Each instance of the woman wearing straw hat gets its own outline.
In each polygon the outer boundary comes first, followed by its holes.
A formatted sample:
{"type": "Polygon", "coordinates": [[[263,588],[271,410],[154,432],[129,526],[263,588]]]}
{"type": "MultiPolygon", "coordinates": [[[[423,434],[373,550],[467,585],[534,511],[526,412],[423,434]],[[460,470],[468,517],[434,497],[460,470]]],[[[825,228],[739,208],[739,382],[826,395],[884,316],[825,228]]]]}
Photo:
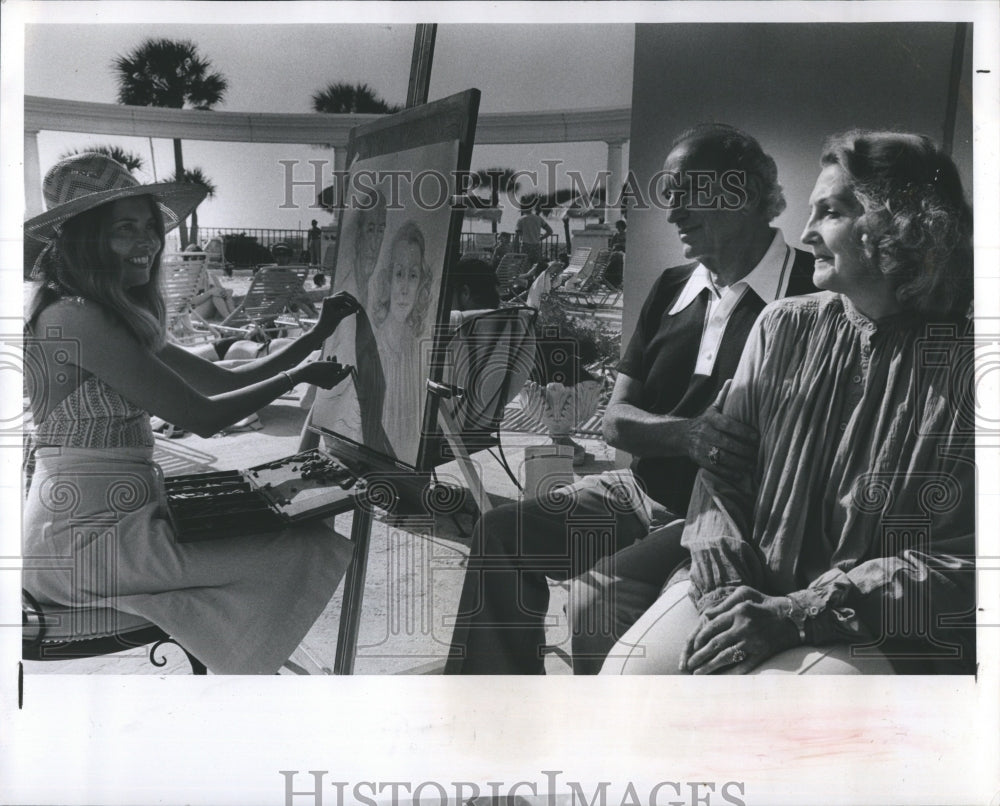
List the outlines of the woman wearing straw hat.
{"type": "Polygon", "coordinates": [[[40,600],[60,605],[108,607],[140,616],[165,629],[215,673],[274,673],[281,667],[332,596],[348,559],[348,547],[319,524],[287,533],[178,544],[168,519],[161,473],[152,460],[151,413],[205,437],[247,416],[303,381],[329,389],[348,376],[350,369],[331,362],[300,363],[358,306],[352,296],[339,294],[327,300],[317,326],[279,352],[236,369],[224,369],[165,341],[164,306],[159,286],[163,234],[189,214],[205,195],[198,185],[167,183],[140,186],[122,165],[100,154],[81,154],[58,163],[46,175],[43,188],[48,211],[25,222],[25,242],[33,277],[42,281],[26,319],[26,380],[34,421],[35,468],[24,512],[24,588],[40,600]]]}

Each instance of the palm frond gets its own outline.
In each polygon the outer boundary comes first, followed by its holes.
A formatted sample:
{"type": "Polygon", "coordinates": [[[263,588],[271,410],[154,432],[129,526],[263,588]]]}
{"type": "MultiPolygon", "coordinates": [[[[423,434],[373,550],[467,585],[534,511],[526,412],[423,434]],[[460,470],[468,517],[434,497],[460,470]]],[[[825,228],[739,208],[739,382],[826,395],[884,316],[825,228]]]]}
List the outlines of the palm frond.
{"type": "Polygon", "coordinates": [[[190,40],[149,39],[145,40],[126,54],[115,57],[111,64],[116,75],[119,104],[176,108],[209,109],[221,102],[228,87],[228,80],[219,72],[211,72],[211,62],[199,54],[196,45],[190,40]]]}
{"type": "Polygon", "coordinates": [[[322,113],[337,114],[391,114],[399,111],[401,107],[389,103],[380,96],[377,91],[366,83],[351,84],[346,82],[330,83],[326,88],[313,93],[311,100],[313,111],[322,113]]]}
{"type": "Polygon", "coordinates": [[[144,166],[144,161],[143,157],[120,146],[104,144],[89,145],[79,149],[72,149],[60,154],[60,160],[83,153],[99,153],[112,159],[127,168],[129,172],[134,174],[138,170],[142,170],[144,166]]]}

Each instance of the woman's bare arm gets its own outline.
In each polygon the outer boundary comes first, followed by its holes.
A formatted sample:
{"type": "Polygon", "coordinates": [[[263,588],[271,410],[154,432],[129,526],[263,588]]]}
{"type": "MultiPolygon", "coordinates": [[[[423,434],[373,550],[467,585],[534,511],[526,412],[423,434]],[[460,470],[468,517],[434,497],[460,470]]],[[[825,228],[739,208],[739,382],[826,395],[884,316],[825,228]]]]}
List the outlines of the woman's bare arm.
{"type": "Polygon", "coordinates": [[[40,314],[37,332],[45,333],[48,326],[59,326],[62,339],[79,340],[79,366],[99,378],[137,406],[172,423],[206,437],[262,408],[298,382],[308,382],[331,388],[347,374],[331,362],[318,362],[293,369],[287,378],[279,369],[273,376],[230,391],[208,395],[200,391],[172,367],[137,341],[131,333],[97,304],[54,305],[40,314]]]}

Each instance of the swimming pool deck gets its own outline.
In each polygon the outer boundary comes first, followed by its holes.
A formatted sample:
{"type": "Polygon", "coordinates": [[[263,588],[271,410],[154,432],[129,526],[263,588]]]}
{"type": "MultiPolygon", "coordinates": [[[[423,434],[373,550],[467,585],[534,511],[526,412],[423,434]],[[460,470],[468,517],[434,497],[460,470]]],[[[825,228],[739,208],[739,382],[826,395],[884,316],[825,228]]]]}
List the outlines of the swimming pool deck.
{"type": "MultiPolygon", "coordinates": [[[[373,521],[355,674],[392,674],[433,673],[441,667],[451,635],[450,620],[456,612],[476,510],[471,504],[455,515],[442,515],[405,528],[391,524],[377,515],[373,521]]],[[[156,456],[167,476],[206,470],[243,469],[296,453],[305,412],[297,400],[279,400],[259,412],[263,428],[204,439],[192,434],[176,439],[157,438],[156,456]]],[[[167,646],[158,652],[168,662],[161,668],[151,665],[144,648],[96,658],[48,662],[25,662],[24,674],[190,674],[186,659],[176,647],[167,646]]],[[[343,592],[343,583],[302,643],[320,666],[333,667],[343,592]]],[[[484,451],[473,456],[493,503],[517,499],[518,491],[496,460],[484,451]]],[[[563,588],[553,583],[547,635],[549,643],[569,649],[564,605],[567,597],[563,588]]],[[[511,466],[520,474],[525,447],[550,443],[543,435],[503,432],[502,441],[511,466]]],[[[600,472],[614,467],[614,451],[599,439],[577,438],[594,458],[575,470],[578,475],[600,472]]],[[[455,462],[438,467],[438,480],[460,488],[465,486],[455,462]]],[[[546,661],[547,674],[570,674],[568,664],[556,654],[549,654],[546,661]]],[[[336,531],[349,537],[352,514],[337,516],[336,531]]]]}

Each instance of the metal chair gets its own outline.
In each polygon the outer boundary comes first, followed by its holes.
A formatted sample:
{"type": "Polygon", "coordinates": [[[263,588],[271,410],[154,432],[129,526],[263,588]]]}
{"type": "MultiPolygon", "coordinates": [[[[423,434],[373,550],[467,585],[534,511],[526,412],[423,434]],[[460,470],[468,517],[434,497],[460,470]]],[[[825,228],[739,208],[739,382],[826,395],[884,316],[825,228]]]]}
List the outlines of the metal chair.
{"type": "Polygon", "coordinates": [[[194,675],[204,675],[208,672],[202,663],[162,629],[140,617],[105,607],[67,607],[48,605],[43,608],[31,594],[22,590],[22,658],[33,661],[55,661],[97,657],[148,646],[148,660],[156,667],[166,666],[166,658],[159,658],[156,653],[165,644],[172,643],[184,651],[194,675]]]}
{"type": "Polygon", "coordinates": [[[445,348],[444,369],[441,384],[429,382],[429,390],[439,398],[438,417],[446,441],[438,453],[441,460],[457,459],[461,471],[484,512],[490,507],[481,479],[470,457],[474,453],[485,449],[495,458],[516,486],[521,487],[503,452],[500,431],[506,406],[520,390],[534,367],[536,309],[527,307],[507,307],[477,315],[463,323],[445,348]]]}

